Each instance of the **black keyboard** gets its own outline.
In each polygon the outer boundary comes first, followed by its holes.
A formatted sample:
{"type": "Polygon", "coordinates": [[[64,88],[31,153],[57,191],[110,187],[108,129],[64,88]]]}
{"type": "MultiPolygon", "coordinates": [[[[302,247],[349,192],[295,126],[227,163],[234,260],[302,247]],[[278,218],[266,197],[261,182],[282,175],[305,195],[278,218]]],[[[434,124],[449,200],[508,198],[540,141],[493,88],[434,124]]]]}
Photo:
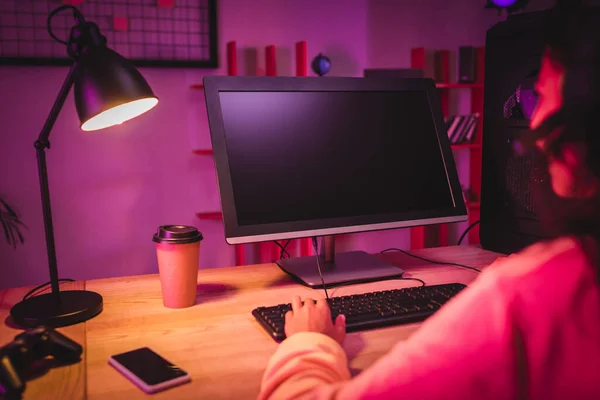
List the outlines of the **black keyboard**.
{"type": "MultiPolygon", "coordinates": [[[[351,332],[421,321],[433,314],[446,302],[467,286],[457,283],[381,291],[330,298],[328,301],[333,319],[340,314],[346,315],[347,332],[351,332]]],[[[286,313],[291,310],[291,303],[267,307],[260,307],[253,310],[252,314],[268,333],[278,342],[285,339],[284,324],[284,318],[286,313]]]]}

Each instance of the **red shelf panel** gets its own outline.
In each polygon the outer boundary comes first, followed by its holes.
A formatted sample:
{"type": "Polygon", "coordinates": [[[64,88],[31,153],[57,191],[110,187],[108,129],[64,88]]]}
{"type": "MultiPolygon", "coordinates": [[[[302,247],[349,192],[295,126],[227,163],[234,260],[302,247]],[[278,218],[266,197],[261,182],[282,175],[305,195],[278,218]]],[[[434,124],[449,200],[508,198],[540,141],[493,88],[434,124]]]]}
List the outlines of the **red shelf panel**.
{"type": "Polygon", "coordinates": [[[300,41],[295,44],[296,56],[296,76],[308,76],[308,70],[307,41],[300,41]]]}
{"type": "Polygon", "coordinates": [[[471,203],[467,203],[467,207],[470,209],[476,209],[480,208],[480,202],[469,202],[471,203]]]}
{"type": "Polygon", "coordinates": [[[213,155],[214,153],[212,149],[197,149],[192,151],[194,152],[192,153],[199,155],[213,155]]]}
{"type": "Polygon", "coordinates": [[[203,90],[204,88],[203,84],[194,84],[190,86],[190,89],[203,90]]]}
{"type": "Polygon", "coordinates": [[[195,214],[199,219],[204,220],[222,220],[222,213],[220,212],[204,212],[200,213],[195,214]]]}
{"type": "Polygon", "coordinates": [[[467,143],[465,144],[457,144],[451,145],[451,148],[454,149],[480,149],[481,147],[481,145],[477,143],[467,143]]]}
{"type": "Polygon", "coordinates": [[[270,45],[265,48],[265,76],[277,76],[276,57],[276,49],[274,45],[270,45]]]}
{"type": "Polygon", "coordinates": [[[440,89],[483,89],[483,84],[481,83],[464,84],[462,83],[436,83],[436,87],[440,89]]]}
{"type": "Polygon", "coordinates": [[[227,50],[227,75],[232,76],[238,76],[237,50],[237,46],[236,41],[231,41],[226,44],[227,50]]]}

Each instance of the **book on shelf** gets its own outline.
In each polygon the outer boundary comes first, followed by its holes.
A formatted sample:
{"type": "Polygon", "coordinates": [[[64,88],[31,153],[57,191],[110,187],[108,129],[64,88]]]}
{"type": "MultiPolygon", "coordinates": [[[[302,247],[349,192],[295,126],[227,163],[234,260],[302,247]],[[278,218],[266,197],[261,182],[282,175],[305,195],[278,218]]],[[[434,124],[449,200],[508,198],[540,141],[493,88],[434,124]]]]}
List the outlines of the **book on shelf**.
{"type": "Polygon", "coordinates": [[[462,144],[461,139],[463,135],[463,133],[467,127],[470,121],[470,116],[466,115],[462,116],[461,115],[461,120],[459,125],[457,126],[450,139],[452,145],[453,144],[462,144]]]}
{"type": "Polygon", "coordinates": [[[452,145],[468,143],[471,143],[475,134],[480,115],[479,113],[472,113],[474,114],[449,116],[445,121],[449,140],[452,145]]]}
{"type": "Polygon", "coordinates": [[[448,117],[449,122],[447,131],[448,137],[451,143],[452,143],[452,139],[456,131],[458,126],[462,123],[463,116],[457,115],[459,116],[454,116],[448,117]]]}

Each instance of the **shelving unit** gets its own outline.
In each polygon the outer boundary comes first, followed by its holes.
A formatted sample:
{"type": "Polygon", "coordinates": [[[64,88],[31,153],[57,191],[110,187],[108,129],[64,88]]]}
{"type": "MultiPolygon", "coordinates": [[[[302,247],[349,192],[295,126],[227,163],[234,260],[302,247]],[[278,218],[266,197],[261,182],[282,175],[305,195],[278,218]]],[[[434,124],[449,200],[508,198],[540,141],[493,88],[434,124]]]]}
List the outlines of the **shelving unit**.
{"type": "MultiPolygon", "coordinates": [[[[308,66],[307,41],[300,41],[295,44],[296,62],[296,76],[308,76],[308,66]]],[[[273,242],[263,242],[258,244],[259,258],[259,263],[267,263],[279,258],[280,249],[273,242]]],[[[238,76],[237,55],[237,45],[235,41],[227,42],[227,76],[238,76]]],[[[265,48],[265,76],[277,76],[276,59],[276,46],[270,45],[265,48]]],[[[223,221],[223,216],[221,211],[216,211],[212,212],[200,212],[196,214],[197,218],[204,221],[223,221]]],[[[310,255],[312,251],[311,239],[300,239],[300,255],[305,256],[310,255]]],[[[245,265],[245,249],[244,245],[236,245],[236,265],[245,265]]],[[[202,156],[214,156],[213,149],[194,149],[192,153],[202,156]]],[[[190,89],[197,90],[204,90],[203,84],[195,84],[190,86],[190,89]]],[[[292,245],[295,240],[289,243],[292,245]]]]}
{"type": "MultiPolygon", "coordinates": [[[[450,101],[450,90],[470,90],[471,112],[480,114],[479,120],[472,143],[452,145],[452,149],[456,151],[470,151],[469,160],[470,188],[475,200],[467,198],[467,206],[469,214],[468,221],[470,225],[480,219],[481,165],[482,165],[481,156],[483,109],[485,47],[476,48],[476,83],[456,83],[450,82],[450,51],[446,50],[436,51],[434,55],[435,65],[435,75],[436,85],[440,92],[440,99],[442,110],[445,116],[449,115],[450,101]]],[[[411,228],[411,249],[417,249],[435,246],[448,246],[448,224],[411,228]]],[[[411,49],[411,68],[426,69],[426,50],[422,47],[411,49]]],[[[475,226],[469,233],[469,244],[479,244],[479,227],[475,226]]]]}

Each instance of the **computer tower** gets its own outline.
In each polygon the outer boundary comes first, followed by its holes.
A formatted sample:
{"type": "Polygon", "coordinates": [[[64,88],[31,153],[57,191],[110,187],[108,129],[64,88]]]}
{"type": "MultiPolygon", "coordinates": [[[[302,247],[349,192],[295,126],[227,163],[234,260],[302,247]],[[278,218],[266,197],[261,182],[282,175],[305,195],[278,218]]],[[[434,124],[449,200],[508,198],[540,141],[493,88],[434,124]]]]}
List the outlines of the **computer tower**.
{"type": "Polygon", "coordinates": [[[542,27],[548,11],[512,15],[489,30],[486,37],[485,83],[482,149],[482,174],[480,232],[480,241],[483,248],[502,253],[512,253],[547,236],[538,218],[539,211],[534,200],[535,185],[548,184],[548,176],[541,157],[537,154],[517,155],[511,142],[527,132],[529,123],[526,104],[521,104],[533,90],[531,83],[535,79],[544,49],[542,27]]]}

